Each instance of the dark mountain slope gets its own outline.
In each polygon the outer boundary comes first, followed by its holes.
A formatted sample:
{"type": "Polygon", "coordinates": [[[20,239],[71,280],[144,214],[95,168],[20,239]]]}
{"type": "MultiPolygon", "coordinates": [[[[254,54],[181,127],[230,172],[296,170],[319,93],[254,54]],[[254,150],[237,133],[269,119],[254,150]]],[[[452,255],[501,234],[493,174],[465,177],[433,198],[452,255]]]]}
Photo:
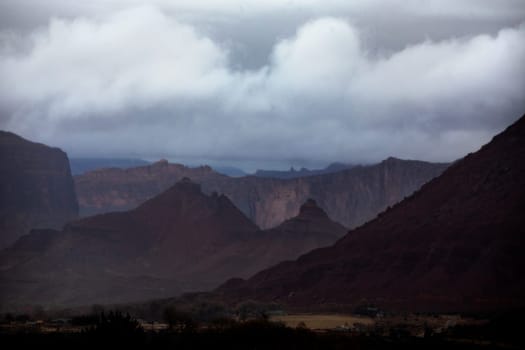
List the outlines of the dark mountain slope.
{"type": "Polygon", "coordinates": [[[286,262],[261,272],[246,281],[231,281],[218,290],[227,298],[273,300],[301,307],[311,307],[331,304],[354,306],[365,303],[372,303],[383,307],[409,310],[450,311],[500,309],[525,304],[525,215],[525,116],[478,151],[455,163],[440,176],[424,186],[419,191],[370,222],[350,232],[333,246],[312,251],[293,262],[286,262]]]}
{"type": "Polygon", "coordinates": [[[345,228],[333,222],[311,201],[304,206],[299,215],[273,230],[261,231],[233,205],[226,196],[214,194],[209,196],[202,193],[199,185],[184,179],[168,190],[131,211],[104,214],[79,220],[68,224],[63,231],[35,231],[19,240],[11,247],[0,254],[0,299],[3,308],[8,309],[30,304],[57,305],[73,305],[97,303],[111,303],[171,296],[184,292],[214,288],[221,282],[232,277],[247,277],[260,270],[283,260],[295,258],[312,249],[331,244],[347,232],[345,228]]]}

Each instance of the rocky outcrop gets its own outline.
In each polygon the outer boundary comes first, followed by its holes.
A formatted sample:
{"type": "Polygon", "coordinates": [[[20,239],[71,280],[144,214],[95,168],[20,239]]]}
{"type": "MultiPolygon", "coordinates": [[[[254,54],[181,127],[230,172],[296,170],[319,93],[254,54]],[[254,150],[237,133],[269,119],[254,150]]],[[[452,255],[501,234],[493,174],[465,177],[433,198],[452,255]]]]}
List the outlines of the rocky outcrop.
{"type": "Polygon", "coordinates": [[[333,173],[292,179],[261,178],[254,176],[232,178],[216,173],[210,167],[189,168],[182,165],[159,162],[149,166],[130,169],[105,169],[74,177],[82,215],[88,215],[113,211],[130,209],[168,188],[175,182],[186,176],[201,184],[204,191],[209,194],[216,192],[224,194],[255,223],[263,229],[271,228],[296,215],[301,205],[309,198],[315,199],[320,207],[324,209],[330,217],[348,227],[353,228],[375,217],[378,213],[409,195],[425,183],[442,172],[449,165],[390,158],[378,164],[367,166],[359,166],[333,173]]]}
{"type": "Polygon", "coordinates": [[[61,229],[64,224],[78,216],[78,206],[68,160],[66,153],[57,148],[52,148],[45,145],[28,141],[10,132],[0,131],[0,248],[4,248],[23,235],[28,233],[33,228],[50,228],[61,229]]]}
{"type": "Polygon", "coordinates": [[[440,176],[427,184],[414,194],[380,215],[374,220],[350,232],[333,246],[315,250],[292,262],[282,263],[261,272],[244,282],[236,280],[226,284],[217,291],[227,298],[237,301],[247,299],[269,300],[310,309],[337,305],[346,309],[364,304],[374,304],[384,308],[408,311],[501,311],[509,308],[525,306],[525,264],[523,230],[525,219],[525,123],[525,116],[478,151],[456,162],[440,176]]]}
{"type": "Polygon", "coordinates": [[[271,230],[261,231],[223,195],[202,193],[201,186],[185,178],[164,192],[147,201],[134,210],[99,215],[72,222],[61,231],[37,230],[19,240],[10,248],[0,254],[0,309],[11,309],[29,304],[56,305],[76,305],[96,303],[112,303],[172,296],[184,292],[214,288],[224,280],[233,277],[248,277],[257,271],[287,259],[293,259],[312,249],[331,244],[347,232],[344,227],[334,222],[312,201],[307,202],[296,217],[271,230]]]}
{"type": "Polygon", "coordinates": [[[226,194],[244,213],[262,228],[270,228],[295,215],[301,205],[309,198],[315,199],[319,206],[324,209],[331,218],[350,228],[354,228],[375,217],[379,212],[396,203],[416,190],[422,185],[445,170],[448,165],[390,158],[376,165],[355,167],[351,169],[329,174],[287,180],[255,177],[251,176],[234,179],[225,178],[212,181],[203,182],[203,188],[207,191],[215,191],[226,194]]]}
{"type": "Polygon", "coordinates": [[[208,165],[196,168],[191,168],[178,164],[171,164],[165,160],[161,160],[150,165],[126,169],[114,168],[108,168],[91,171],[81,175],[75,176],[75,185],[79,203],[81,216],[87,216],[115,211],[123,211],[135,208],[140,204],[166,190],[185,177],[191,178],[195,182],[201,183],[209,179],[227,177],[213,171],[208,165]]]}

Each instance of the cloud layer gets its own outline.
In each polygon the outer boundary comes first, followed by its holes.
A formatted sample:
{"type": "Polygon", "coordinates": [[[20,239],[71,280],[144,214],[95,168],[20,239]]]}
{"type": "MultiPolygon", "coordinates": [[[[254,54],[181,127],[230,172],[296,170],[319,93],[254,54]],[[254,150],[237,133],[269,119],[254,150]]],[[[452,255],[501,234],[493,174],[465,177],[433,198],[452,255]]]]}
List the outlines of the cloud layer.
{"type": "Polygon", "coordinates": [[[238,66],[231,44],[217,39],[195,24],[181,19],[158,7],[140,6],[101,17],[78,17],[71,19],[53,19],[48,26],[23,35],[3,31],[0,58],[0,126],[37,140],[63,147],[74,154],[119,156],[137,155],[148,158],[197,159],[253,161],[298,160],[371,162],[390,156],[436,160],[452,160],[475,149],[525,111],[525,24],[505,28],[492,35],[482,34],[438,40],[427,40],[395,50],[371,51],[361,27],[346,18],[327,16],[305,21],[292,33],[275,41],[263,64],[256,68],[238,66]]]}

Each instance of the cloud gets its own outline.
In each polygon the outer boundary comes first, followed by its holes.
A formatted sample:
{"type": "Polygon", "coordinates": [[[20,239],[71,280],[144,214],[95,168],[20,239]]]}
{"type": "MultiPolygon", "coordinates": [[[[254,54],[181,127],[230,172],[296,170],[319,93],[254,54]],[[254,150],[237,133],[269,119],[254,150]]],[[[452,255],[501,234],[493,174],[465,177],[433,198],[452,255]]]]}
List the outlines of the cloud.
{"type": "Polygon", "coordinates": [[[275,41],[262,67],[250,68],[237,65],[229,45],[212,37],[207,31],[154,6],[140,6],[103,17],[77,17],[73,19],[53,19],[46,28],[33,31],[29,35],[0,36],[3,45],[0,51],[0,126],[81,155],[135,155],[154,158],[226,160],[250,161],[301,160],[328,161],[337,160],[361,162],[377,161],[390,155],[431,160],[452,160],[474,150],[509,123],[523,113],[525,90],[525,25],[504,28],[493,35],[481,34],[436,41],[430,39],[392,51],[380,52],[369,49],[362,28],[343,17],[320,17],[301,24],[294,33],[275,41]]]}
{"type": "Polygon", "coordinates": [[[172,97],[199,99],[212,94],[225,74],[226,53],[207,38],[200,36],[193,28],[170,19],[152,8],[142,7],[116,14],[108,21],[102,22],[80,19],[72,21],[53,20],[46,31],[36,33],[30,37],[32,50],[24,57],[10,56],[2,58],[2,74],[8,98],[20,103],[46,104],[50,116],[58,118],[75,117],[81,114],[111,113],[125,108],[152,105],[172,97]]]}
{"type": "Polygon", "coordinates": [[[96,14],[122,10],[127,8],[148,4],[166,10],[197,16],[213,14],[220,16],[225,15],[235,15],[259,16],[265,13],[274,13],[278,11],[299,11],[303,10],[319,13],[326,15],[337,13],[345,15],[351,13],[361,14],[365,12],[379,14],[378,10],[388,10],[387,14],[399,15],[405,13],[412,15],[435,16],[478,17],[518,16],[523,15],[525,8],[521,0],[450,0],[390,0],[386,2],[382,0],[358,0],[350,2],[346,0],[291,0],[287,1],[277,0],[196,0],[192,1],[176,0],[94,0],[87,2],[79,2],[73,3],[69,0],[47,0],[43,2],[36,2],[32,0],[2,0],[2,7],[10,11],[12,15],[22,16],[29,3],[34,6],[30,14],[26,13],[23,18],[28,20],[42,12],[46,17],[50,14],[65,16],[70,15],[77,16],[83,14],[96,14]]]}
{"type": "Polygon", "coordinates": [[[318,96],[321,94],[331,96],[338,94],[344,90],[362,64],[362,56],[359,37],[356,30],[343,21],[335,18],[323,18],[311,22],[299,28],[296,35],[290,39],[283,40],[275,46],[272,57],[271,83],[284,92],[292,90],[301,93],[312,93],[318,96]],[[319,84],[325,85],[325,89],[319,89],[319,84]]]}

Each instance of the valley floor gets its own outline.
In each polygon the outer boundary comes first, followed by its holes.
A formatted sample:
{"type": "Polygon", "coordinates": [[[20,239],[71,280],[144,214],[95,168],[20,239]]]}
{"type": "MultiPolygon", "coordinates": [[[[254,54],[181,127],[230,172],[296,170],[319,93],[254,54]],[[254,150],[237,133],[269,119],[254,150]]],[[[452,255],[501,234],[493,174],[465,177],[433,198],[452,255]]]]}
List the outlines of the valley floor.
{"type": "Polygon", "coordinates": [[[95,346],[100,344],[122,346],[146,345],[151,346],[172,346],[178,349],[208,349],[212,348],[245,349],[359,349],[428,349],[518,349],[525,345],[519,334],[519,322],[508,318],[496,321],[478,318],[467,318],[456,315],[390,315],[377,317],[354,315],[326,314],[304,314],[286,315],[273,315],[268,319],[253,319],[242,321],[236,321],[231,319],[217,320],[207,324],[179,323],[170,325],[159,322],[149,322],[123,317],[101,324],[76,324],[66,319],[58,319],[50,321],[24,321],[20,320],[4,321],[0,326],[0,339],[3,344],[10,344],[18,346],[95,346]]]}

